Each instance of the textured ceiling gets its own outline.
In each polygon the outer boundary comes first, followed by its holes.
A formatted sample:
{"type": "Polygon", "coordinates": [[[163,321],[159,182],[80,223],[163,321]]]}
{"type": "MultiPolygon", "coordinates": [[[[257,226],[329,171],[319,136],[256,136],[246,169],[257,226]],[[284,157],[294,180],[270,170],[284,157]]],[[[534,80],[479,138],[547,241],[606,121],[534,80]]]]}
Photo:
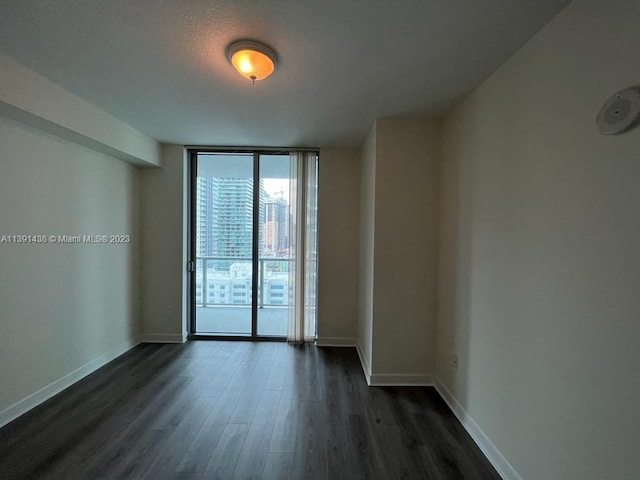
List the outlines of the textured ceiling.
{"type": "Polygon", "coordinates": [[[377,117],[445,113],[479,84],[569,1],[563,0],[197,0],[1,0],[0,5],[0,51],[156,139],[180,144],[270,146],[358,146],[377,117]],[[275,48],[281,61],[275,74],[253,86],[236,73],[224,57],[225,46],[239,38],[258,39],[275,48]]]}

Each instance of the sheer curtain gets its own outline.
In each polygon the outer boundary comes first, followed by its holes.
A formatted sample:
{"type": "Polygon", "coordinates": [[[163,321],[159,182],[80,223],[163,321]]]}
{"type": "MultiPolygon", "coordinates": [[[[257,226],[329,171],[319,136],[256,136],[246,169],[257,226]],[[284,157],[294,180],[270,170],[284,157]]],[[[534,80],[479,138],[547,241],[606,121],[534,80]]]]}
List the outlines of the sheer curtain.
{"type": "Polygon", "coordinates": [[[317,258],[317,198],[318,158],[316,152],[300,152],[292,151],[290,155],[289,235],[289,321],[287,338],[289,342],[309,342],[315,340],[316,314],[317,258]]]}

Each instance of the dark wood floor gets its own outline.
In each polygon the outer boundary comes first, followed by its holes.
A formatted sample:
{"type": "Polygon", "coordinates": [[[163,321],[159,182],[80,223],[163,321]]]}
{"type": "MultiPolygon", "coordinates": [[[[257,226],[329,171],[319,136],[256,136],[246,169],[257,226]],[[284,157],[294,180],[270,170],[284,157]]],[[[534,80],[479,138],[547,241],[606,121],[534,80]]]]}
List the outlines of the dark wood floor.
{"type": "Polygon", "coordinates": [[[295,347],[282,343],[193,341],[183,345],[143,344],[0,430],[0,479],[261,479],[495,479],[500,478],[433,388],[376,388],[367,386],[354,348],[295,347]]]}

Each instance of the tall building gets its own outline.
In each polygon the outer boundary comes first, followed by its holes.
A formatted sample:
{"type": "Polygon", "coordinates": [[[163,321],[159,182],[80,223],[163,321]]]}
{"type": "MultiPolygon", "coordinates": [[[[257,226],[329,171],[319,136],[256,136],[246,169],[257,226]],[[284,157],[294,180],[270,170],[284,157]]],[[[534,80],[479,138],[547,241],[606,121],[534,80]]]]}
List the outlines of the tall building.
{"type": "Polygon", "coordinates": [[[263,203],[264,213],[264,221],[262,224],[262,247],[261,256],[282,256],[286,251],[288,247],[288,205],[285,199],[280,196],[275,198],[269,198],[263,203]]]}
{"type": "MultiPolygon", "coordinates": [[[[196,246],[198,256],[245,258],[250,259],[252,255],[253,199],[253,179],[244,178],[198,177],[197,182],[198,196],[196,208],[197,231],[196,246]]],[[[260,188],[260,202],[264,202],[266,195],[261,181],[260,188]]],[[[263,224],[264,212],[259,211],[259,223],[263,224]]]]}
{"type": "Polygon", "coordinates": [[[196,186],[197,191],[196,196],[196,255],[199,257],[211,255],[210,248],[210,242],[207,241],[207,226],[211,224],[207,220],[207,199],[208,201],[207,191],[208,179],[203,177],[197,177],[196,186]]]}

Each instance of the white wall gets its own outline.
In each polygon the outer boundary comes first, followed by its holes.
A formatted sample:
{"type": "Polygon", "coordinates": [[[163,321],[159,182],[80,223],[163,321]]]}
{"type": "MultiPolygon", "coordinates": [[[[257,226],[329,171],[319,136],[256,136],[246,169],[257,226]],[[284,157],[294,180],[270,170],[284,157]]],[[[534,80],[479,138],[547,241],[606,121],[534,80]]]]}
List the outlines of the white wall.
{"type": "Polygon", "coordinates": [[[317,333],[319,345],[354,345],[356,341],[358,320],[358,272],[360,177],[360,150],[356,148],[327,148],[320,151],[319,169],[318,218],[319,223],[318,246],[318,322],[317,333]]]}
{"type": "Polygon", "coordinates": [[[182,145],[162,145],[162,169],[146,169],[141,172],[141,233],[142,239],[141,260],[142,325],[143,341],[182,342],[186,337],[187,327],[186,323],[187,303],[184,278],[186,274],[186,213],[185,209],[187,169],[186,152],[182,145]]]}
{"type": "MultiPolygon", "coordinates": [[[[637,478],[640,413],[640,321],[640,129],[621,136],[604,137],[595,130],[595,115],[600,105],[613,91],[640,83],[640,67],[636,47],[640,42],[640,3],[631,0],[599,1],[574,1],[445,119],[439,274],[437,371],[441,381],[523,479],[570,479],[637,478]],[[457,371],[452,362],[454,353],[460,357],[457,371]]],[[[515,476],[506,466],[505,473],[515,476]]]]}
{"type": "Polygon", "coordinates": [[[405,383],[425,383],[431,381],[434,365],[436,309],[436,257],[440,138],[439,123],[424,119],[383,118],[376,121],[374,268],[374,289],[372,374],[381,377],[391,375],[389,381],[405,383]]]}
{"type": "Polygon", "coordinates": [[[371,373],[372,345],[373,329],[374,285],[374,245],[375,215],[375,173],[376,151],[376,125],[374,124],[363,144],[361,151],[360,176],[361,180],[360,186],[359,259],[359,277],[358,328],[357,347],[363,366],[365,375],[369,380],[371,373]]]}
{"type": "Polygon", "coordinates": [[[364,143],[361,156],[360,259],[358,345],[365,375],[369,384],[424,384],[431,382],[434,366],[436,309],[436,261],[440,134],[439,124],[431,120],[416,118],[385,118],[377,120],[364,143]]]}
{"type": "Polygon", "coordinates": [[[137,167],[0,117],[0,235],[75,235],[122,234],[131,236],[132,243],[116,244],[18,244],[0,243],[0,424],[5,423],[132,346],[138,334],[138,263],[139,233],[136,227],[138,214],[138,180],[137,167]]]}
{"type": "Polygon", "coordinates": [[[0,115],[64,138],[70,141],[123,160],[143,166],[160,166],[160,148],[157,142],[88,102],[76,96],[0,52],[0,115]]]}

